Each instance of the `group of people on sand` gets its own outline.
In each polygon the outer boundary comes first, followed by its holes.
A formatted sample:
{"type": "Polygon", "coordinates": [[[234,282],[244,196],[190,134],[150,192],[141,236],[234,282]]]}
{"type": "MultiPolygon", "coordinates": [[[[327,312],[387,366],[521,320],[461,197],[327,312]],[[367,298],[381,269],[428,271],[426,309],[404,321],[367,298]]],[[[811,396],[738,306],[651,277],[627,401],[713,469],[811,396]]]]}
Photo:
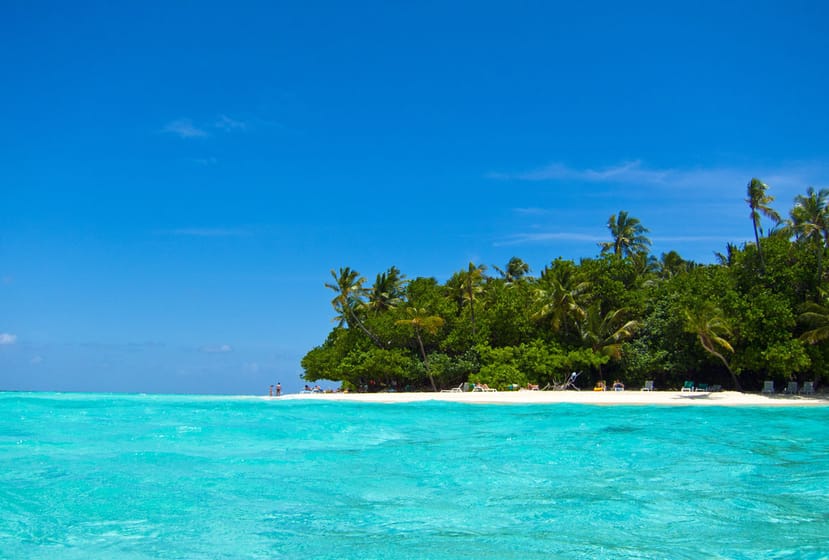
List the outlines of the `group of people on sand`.
{"type": "Polygon", "coordinates": [[[282,389],[281,385],[278,381],[274,387],[274,385],[270,385],[269,392],[269,396],[271,397],[275,396],[277,397],[281,396],[282,389]]]}

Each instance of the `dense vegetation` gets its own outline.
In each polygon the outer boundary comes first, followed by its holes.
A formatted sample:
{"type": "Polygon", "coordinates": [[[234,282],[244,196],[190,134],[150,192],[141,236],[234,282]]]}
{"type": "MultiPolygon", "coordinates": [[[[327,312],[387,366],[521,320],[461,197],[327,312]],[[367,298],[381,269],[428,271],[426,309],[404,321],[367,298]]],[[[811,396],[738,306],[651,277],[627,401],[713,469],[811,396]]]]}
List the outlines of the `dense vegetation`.
{"type": "Polygon", "coordinates": [[[349,267],[330,272],[337,323],[323,344],[309,351],[302,361],[305,380],[332,379],[353,390],[439,390],[471,380],[504,390],[509,384],[543,386],[563,381],[570,371],[583,371],[578,384],[588,386],[598,379],[619,378],[633,387],[653,378],[658,388],[679,387],[687,379],[746,390],[755,389],[766,379],[820,381],[829,378],[829,308],[823,262],[829,243],[829,190],[809,190],[796,198],[786,220],[773,209],[767,185],[753,178],[746,191],[754,242],[738,246],[729,243],[715,264],[697,264],[672,251],[657,258],[649,253],[648,229],[624,211],[609,219],[610,238],[597,257],[575,261],[555,259],[534,277],[526,263],[514,256],[503,269],[470,263],[442,284],[432,278],[408,279],[394,266],[377,276],[373,284],[349,267]],[[763,221],[772,225],[767,233],[762,228],[763,221]]]}

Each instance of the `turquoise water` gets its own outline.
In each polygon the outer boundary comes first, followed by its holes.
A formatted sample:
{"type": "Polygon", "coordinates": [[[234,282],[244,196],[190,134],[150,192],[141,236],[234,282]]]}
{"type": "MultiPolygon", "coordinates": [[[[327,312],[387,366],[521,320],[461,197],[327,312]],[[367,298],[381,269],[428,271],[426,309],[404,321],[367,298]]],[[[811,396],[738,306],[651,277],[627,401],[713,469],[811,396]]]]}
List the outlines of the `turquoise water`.
{"type": "Polygon", "coordinates": [[[199,397],[32,394],[0,393],[0,559],[72,559],[449,558],[829,558],[829,408],[601,407],[578,405],[509,406],[419,403],[393,405],[199,397]]]}

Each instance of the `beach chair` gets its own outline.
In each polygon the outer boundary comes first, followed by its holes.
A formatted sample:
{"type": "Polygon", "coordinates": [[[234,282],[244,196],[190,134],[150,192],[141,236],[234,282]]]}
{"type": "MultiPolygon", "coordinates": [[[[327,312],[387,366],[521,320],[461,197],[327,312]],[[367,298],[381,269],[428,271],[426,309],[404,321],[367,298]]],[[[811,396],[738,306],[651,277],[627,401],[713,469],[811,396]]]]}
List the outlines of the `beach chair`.
{"type": "Polygon", "coordinates": [[[646,380],[644,386],[639,390],[643,391],[647,391],[649,392],[654,390],[654,381],[652,380],[646,380]]]}
{"type": "Polygon", "coordinates": [[[766,394],[774,394],[775,392],[774,385],[774,381],[770,381],[766,380],[768,381],[764,381],[764,384],[761,393],[766,394]]]}
{"type": "Polygon", "coordinates": [[[696,392],[709,392],[709,387],[707,383],[699,383],[694,390],[696,392]]]}
{"type": "Polygon", "coordinates": [[[806,381],[803,385],[800,392],[801,394],[812,395],[815,393],[814,388],[814,382],[810,381],[806,381]]]}
{"type": "Polygon", "coordinates": [[[440,391],[443,393],[456,393],[463,392],[464,387],[464,383],[461,383],[458,387],[454,387],[449,389],[444,389],[440,391]]]}
{"type": "Polygon", "coordinates": [[[718,384],[715,384],[710,387],[710,392],[718,392],[722,391],[722,386],[718,384]]]}
{"type": "Polygon", "coordinates": [[[786,394],[793,395],[798,393],[798,383],[795,381],[789,381],[786,387],[783,392],[786,394]]]}
{"type": "Polygon", "coordinates": [[[685,381],[683,387],[681,388],[681,392],[694,392],[694,382],[692,381],[685,381]]]}

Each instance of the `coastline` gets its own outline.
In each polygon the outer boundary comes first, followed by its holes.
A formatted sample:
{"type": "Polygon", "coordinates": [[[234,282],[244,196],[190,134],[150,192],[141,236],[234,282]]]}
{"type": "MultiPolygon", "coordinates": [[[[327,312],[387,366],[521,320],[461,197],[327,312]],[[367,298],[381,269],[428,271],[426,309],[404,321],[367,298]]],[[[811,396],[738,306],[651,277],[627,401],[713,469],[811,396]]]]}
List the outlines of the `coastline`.
{"type": "Polygon", "coordinates": [[[391,404],[436,401],[475,404],[569,404],[646,406],[650,405],[671,406],[734,406],[771,407],[800,407],[829,406],[829,399],[822,395],[810,396],[774,394],[770,395],[729,391],[710,393],[692,393],[676,391],[608,391],[604,392],[584,391],[513,391],[509,392],[487,392],[359,393],[315,393],[285,394],[279,397],[263,397],[272,400],[295,400],[329,402],[357,402],[391,404]]]}

